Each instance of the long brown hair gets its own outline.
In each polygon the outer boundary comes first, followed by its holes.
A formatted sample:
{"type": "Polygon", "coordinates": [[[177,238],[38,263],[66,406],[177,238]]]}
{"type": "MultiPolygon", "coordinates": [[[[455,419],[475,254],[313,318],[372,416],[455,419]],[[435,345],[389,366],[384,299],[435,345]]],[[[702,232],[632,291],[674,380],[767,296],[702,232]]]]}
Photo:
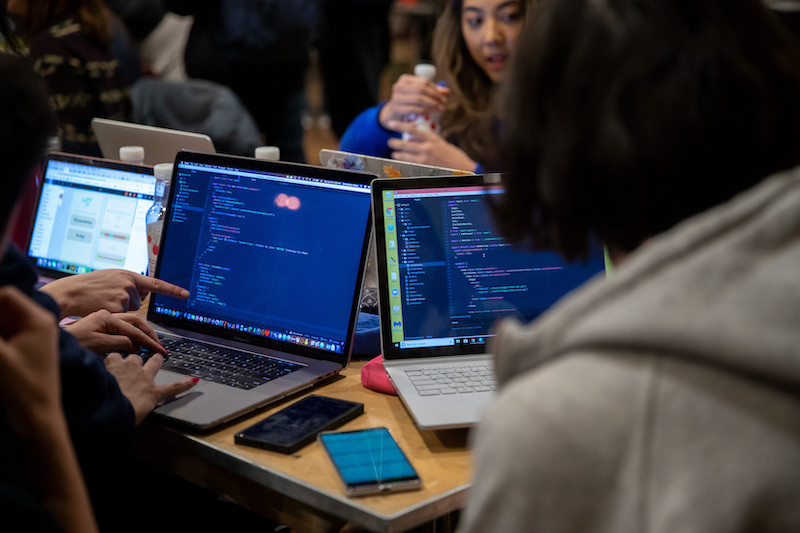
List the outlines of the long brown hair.
{"type": "MultiPolygon", "coordinates": [[[[496,144],[493,134],[496,127],[497,112],[493,104],[493,97],[496,85],[474,61],[468,50],[462,34],[461,23],[463,0],[448,0],[442,13],[437,20],[432,39],[432,57],[440,77],[451,91],[442,118],[442,136],[465,151],[470,157],[486,166],[493,163],[496,158],[496,144]]],[[[529,9],[535,0],[520,0],[523,10],[529,9]]]]}
{"type": "Polygon", "coordinates": [[[43,31],[54,24],[70,18],[80,25],[82,32],[102,44],[107,45],[111,39],[110,12],[103,0],[27,0],[27,5],[23,29],[25,38],[30,40],[43,31]]]}

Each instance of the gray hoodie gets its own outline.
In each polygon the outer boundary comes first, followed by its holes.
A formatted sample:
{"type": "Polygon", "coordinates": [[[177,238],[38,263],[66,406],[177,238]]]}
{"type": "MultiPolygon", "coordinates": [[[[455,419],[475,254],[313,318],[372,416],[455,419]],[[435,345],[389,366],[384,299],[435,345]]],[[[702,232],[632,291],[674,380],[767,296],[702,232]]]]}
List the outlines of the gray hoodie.
{"type": "Polygon", "coordinates": [[[527,327],[510,321],[500,325],[494,348],[500,392],[474,434],[475,479],[461,525],[462,533],[497,531],[569,532],[759,532],[800,531],[800,168],[771,177],[753,189],[646,242],[607,279],[595,279],[527,327]]]}

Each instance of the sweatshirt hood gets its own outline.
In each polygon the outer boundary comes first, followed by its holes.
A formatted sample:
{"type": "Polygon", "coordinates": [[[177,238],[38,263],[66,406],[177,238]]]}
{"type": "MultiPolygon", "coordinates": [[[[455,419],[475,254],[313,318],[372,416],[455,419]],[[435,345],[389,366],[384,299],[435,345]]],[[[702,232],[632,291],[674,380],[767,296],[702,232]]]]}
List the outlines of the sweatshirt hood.
{"type": "Polygon", "coordinates": [[[500,324],[491,350],[495,353],[497,378],[500,384],[547,362],[573,353],[630,354],[645,353],[680,358],[725,368],[761,379],[774,379],[795,387],[800,381],[800,168],[771,176],[758,185],[727,202],[691,218],[643,244],[606,278],[600,275],[566,297],[530,325],[523,326],[511,319],[500,324]]]}

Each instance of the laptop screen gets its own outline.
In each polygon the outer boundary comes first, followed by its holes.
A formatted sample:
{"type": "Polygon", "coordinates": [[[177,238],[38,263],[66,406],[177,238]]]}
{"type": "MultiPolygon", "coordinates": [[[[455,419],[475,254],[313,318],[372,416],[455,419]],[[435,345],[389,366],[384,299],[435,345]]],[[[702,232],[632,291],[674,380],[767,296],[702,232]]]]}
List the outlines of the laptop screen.
{"type": "Polygon", "coordinates": [[[151,303],[150,317],[223,336],[270,342],[266,345],[292,344],[334,355],[344,355],[348,345],[348,332],[355,319],[370,217],[370,175],[218,155],[181,153],[174,169],[168,220],[165,226],[156,276],[191,290],[188,301],[157,295],[151,303]]]}
{"type": "Polygon", "coordinates": [[[27,253],[41,269],[63,274],[82,273],[99,269],[121,268],[146,275],[148,262],[146,239],[145,214],[153,202],[155,182],[152,167],[125,164],[108,160],[56,153],[48,155],[43,175],[41,189],[27,253]]]}
{"type": "Polygon", "coordinates": [[[382,321],[385,356],[387,343],[404,357],[434,355],[442,353],[463,354],[484,352],[493,325],[501,318],[512,316],[524,321],[533,320],[566,293],[605,268],[601,246],[586,263],[566,263],[558,254],[551,252],[535,252],[511,245],[501,236],[492,219],[490,202],[504,192],[500,186],[484,186],[476,179],[466,178],[422,178],[405,185],[394,180],[398,188],[379,184],[381,213],[375,217],[381,226],[379,273],[382,277],[382,312],[388,316],[382,321]],[[449,186],[440,184],[449,180],[463,183],[449,186]]]}

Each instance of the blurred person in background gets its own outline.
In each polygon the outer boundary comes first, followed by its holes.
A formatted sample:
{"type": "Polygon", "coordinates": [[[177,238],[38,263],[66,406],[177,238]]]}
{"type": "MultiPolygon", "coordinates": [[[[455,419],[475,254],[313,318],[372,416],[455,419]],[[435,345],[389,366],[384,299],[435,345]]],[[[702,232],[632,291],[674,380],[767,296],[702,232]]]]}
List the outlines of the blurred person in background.
{"type": "Polygon", "coordinates": [[[47,83],[51,103],[56,112],[58,120],[58,135],[63,151],[94,156],[101,155],[91,124],[91,118],[98,117],[130,121],[132,113],[129,84],[117,54],[113,51],[115,25],[111,13],[101,0],[8,0],[7,11],[13,17],[16,29],[27,47],[35,69],[47,83]]]}
{"type": "Polygon", "coordinates": [[[342,137],[339,148],[346,151],[480,173],[487,167],[496,167],[497,117],[491,101],[499,83],[504,77],[522,31],[526,12],[532,10],[537,0],[448,0],[436,24],[432,42],[432,56],[441,84],[405,73],[394,83],[390,100],[359,114],[342,137]],[[413,124],[402,122],[410,114],[428,115],[435,112],[442,113],[440,133],[418,131],[413,124]],[[406,141],[401,138],[401,132],[411,133],[412,138],[406,141]]]}

